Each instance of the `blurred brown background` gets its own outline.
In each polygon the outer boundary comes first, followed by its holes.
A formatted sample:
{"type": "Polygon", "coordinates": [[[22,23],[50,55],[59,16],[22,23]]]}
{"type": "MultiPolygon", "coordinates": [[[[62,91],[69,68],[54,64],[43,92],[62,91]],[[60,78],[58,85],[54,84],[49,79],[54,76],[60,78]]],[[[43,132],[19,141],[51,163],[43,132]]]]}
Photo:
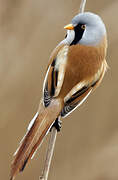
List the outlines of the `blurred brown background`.
{"type": "MultiPolygon", "coordinates": [[[[14,0],[0,0],[0,144],[0,179],[5,180],[9,179],[10,164],[12,159],[12,156],[25,132],[29,122],[32,118],[37,110],[42,91],[42,85],[45,71],[49,56],[54,47],[64,38],[65,34],[63,26],[67,24],[77,12],[80,4],[80,0],[61,0],[57,1],[53,0],[49,1],[37,0],[22,0],[18,1],[14,0]]],[[[108,32],[109,44],[107,59],[110,69],[107,73],[101,86],[88,99],[82,106],[63,121],[63,125],[61,133],[58,134],[54,155],[49,176],[49,180],[56,180],[65,179],[70,180],[74,179],[83,180],[114,180],[118,179],[118,94],[118,69],[118,25],[117,21],[118,15],[118,1],[104,0],[88,0],[86,6],[86,10],[98,13],[103,19],[107,27],[108,32]]],[[[16,177],[17,180],[37,180],[42,170],[48,138],[46,140],[32,161],[22,174],[16,177]]]]}

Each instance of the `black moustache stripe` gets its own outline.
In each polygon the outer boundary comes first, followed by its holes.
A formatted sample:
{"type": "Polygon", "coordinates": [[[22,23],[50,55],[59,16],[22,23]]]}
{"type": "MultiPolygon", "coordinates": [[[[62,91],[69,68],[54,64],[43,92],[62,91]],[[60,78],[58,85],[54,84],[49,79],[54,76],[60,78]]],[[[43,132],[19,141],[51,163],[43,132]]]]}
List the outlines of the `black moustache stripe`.
{"type": "Polygon", "coordinates": [[[72,45],[76,45],[82,38],[84,31],[85,30],[81,28],[82,24],[78,24],[74,29],[75,33],[75,37],[71,44],[70,43],[70,47],[72,45]]]}

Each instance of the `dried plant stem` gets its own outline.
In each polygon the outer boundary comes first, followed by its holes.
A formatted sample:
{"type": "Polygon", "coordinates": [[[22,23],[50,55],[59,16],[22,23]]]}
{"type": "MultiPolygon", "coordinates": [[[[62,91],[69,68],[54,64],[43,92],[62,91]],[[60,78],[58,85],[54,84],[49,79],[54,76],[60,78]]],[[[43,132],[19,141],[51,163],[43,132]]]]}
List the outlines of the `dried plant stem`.
{"type": "MultiPolygon", "coordinates": [[[[46,158],[43,171],[42,176],[41,175],[40,180],[47,180],[48,178],[49,171],[52,158],[53,153],[56,140],[57,132],[56,128],[54,126],[51,131],[49,142],[47,151],[46,156],[46,158]]],[[[82,13],[83,13],[85,8],[86,0],[82,0],[80,6],[79,12],[82,13]]]]}
{"type": "Polygon", "coordinates": [[[49,142],[46,156],[45,163],[42,175],[40,178],[40,180],[47,180],[48,178],[49,171],[52,157],[53,153],[56,140],[57,132],[56,128],[54,126],[51,131],[49,142]]]}
{"type": "Polygon", "coordinates": [[[86,0],[82,0],[80,6],[79,12],[82,13],[83,13],[85,8],[86,0]]]}

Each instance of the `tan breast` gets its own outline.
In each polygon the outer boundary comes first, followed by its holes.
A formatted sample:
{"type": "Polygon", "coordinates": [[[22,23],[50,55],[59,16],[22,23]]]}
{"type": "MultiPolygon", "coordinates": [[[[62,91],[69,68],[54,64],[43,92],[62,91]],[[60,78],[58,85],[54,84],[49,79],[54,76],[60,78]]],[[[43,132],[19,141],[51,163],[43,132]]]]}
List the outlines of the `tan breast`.
{"type": "Polygon", "coordinates": [[[101,67],[102,63],[105,59],[106,54],[107,42],[106,38],[105,36],[102,42],[101,42],[99,46],[92,47],[90,46],[77,45],[73,45],[69,47],[68,56],[64,80],[59,96],[60,96],[63,98],[65,97],[70,90],[80,82],[83,81],[89,81],[98,71],[101,67]]]}

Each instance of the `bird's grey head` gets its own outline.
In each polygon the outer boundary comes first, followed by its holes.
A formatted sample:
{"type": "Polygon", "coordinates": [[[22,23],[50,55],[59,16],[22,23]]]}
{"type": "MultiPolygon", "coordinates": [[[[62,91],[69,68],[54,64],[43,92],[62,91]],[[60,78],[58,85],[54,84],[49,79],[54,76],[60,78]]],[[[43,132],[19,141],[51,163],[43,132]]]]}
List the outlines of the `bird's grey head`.
{"type": "Polygon", "coordinates": [[[83,45],[94,46],[98,45],[105,35],[106,33],[106,29],[104,24],[101,18],[97,15],[93,13],[88,12],[82,13],[81,13],[77,15],[73,18],[71,23],[72,27],[70,29],[67,25],[65,28],[70,30],[67,30],[67,35],[64,41],[66,43],[70,45],[81,44],[83,45]]]}

